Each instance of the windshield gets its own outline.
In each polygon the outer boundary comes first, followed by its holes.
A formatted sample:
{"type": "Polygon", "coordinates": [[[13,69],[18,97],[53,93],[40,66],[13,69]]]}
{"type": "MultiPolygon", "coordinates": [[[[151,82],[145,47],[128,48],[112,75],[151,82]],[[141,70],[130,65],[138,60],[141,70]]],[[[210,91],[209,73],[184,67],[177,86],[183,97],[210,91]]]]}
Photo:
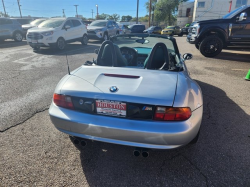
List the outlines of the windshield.
{"type": "Polygon", "coordinates": [[[152,26],[148,28],[148,30],[152,30],[156,27],[154,26],[152,26]]]}
{"type": "Polygon", "coordinates": [[[242,6],[229,13],[224,16],[223,15],[223,19],[230,19],[242,11],[245,7],[246,6],[242,6]]]}
{"type": "Polygon", "coordinates": [[[31,25],[36,26],[43,22],[44,21],[46,20],[41,19],[37,19],[35,20],[30,23],[31,25]]]}
{"type": "Polygon", "coordinates": [[[51,20],[47,20],[41,23],[41,25],[40,23],[38,27],[41,28],[55,28],[61,26],[62,24],[65,20],[63,19],[49,19],[51,20]]]}
{"type": "Polygon", "coordinates": [[[96,21],[92,22],[89,26],[98,26],[102,27],[106,26],[107,22],[105,21],[96,21]]]}
{"type": "Polygon", "coordinates": [[[174,27],[173,26],[169,26],[164,29],[174,29],[174,27]]]}
{"type": "MultiPolygon", "coordinates": [[[[169,37],[156,35],[142,34],[131,34],[127,35],[120,35],[113,37],[109,40],[112,41],[115,47],[115,51],[117,56],[117,66],[112,64],[112,50],[109,43],[100,48],[100,50],[98,54],[99,58],[97,57],[96,65],[107,66],[124,67],[144,69],[145,68],[158,70],[166,64],[170,64],[176,66],[180,64],[179,56],[177,47],[175,47],[174,42],[169,37]],[[155,66],[155,68],[148,68],[149,55],[153,55],[152,61],[150,62],[151,66],[155,66]],[[168,50],[166,54],[164,50],[168,50]],[[157,47],[158,44],[161,47],[157,47]],[[155,50],[152,51],[153,47],[155,50]],[[166,46],[166,49],[163,47],[166,46]],[[172,56],[173,58],[169,57],[172,56]]],[[[169,66],[167,66],[164,70],[169,70],[169,66]]]]}

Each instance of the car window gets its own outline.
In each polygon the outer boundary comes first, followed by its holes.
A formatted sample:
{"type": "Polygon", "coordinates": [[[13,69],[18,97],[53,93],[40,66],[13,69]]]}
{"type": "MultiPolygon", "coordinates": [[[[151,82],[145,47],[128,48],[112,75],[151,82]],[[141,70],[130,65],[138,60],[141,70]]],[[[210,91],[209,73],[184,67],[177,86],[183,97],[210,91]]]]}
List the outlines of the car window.
{"type": "Polygon", "coordinates": [[[5,22],[4,24],[12,24],[13,23],[12,20],[8,19],[5,19],[4,23],[5,22]]]}
{"type": "Polygon", "coordinates": [[[67,20],[65,24],[64,23],[64,27],[67,25],[71,27],[72,29],[73,25],[71,21],[72,20],[67,20]]]}
{"type": "Polygon", "coordinates": [[[57,19],[59,20],[55,19],[50,19],[45,21],[38,25],[40,26],[37,27],[42,28],[54,28],[59,27],[63,24],[64,20],[65,19],[57,19]]]}
{"type": "Polygon", "coordinates": [[[93,26],[106,27],[107,23],[107,21],[94,21],[88,26],[93,26]]]}
{"type": "Polygon", "coordinates": [[[73,26],[76,27],[81,25],[80,21],[76,20],[72,20],[73,26]]]}
{"type": "Polygon", "coordinates": [[[175,29],[180,29],[180,27],[178,26],[176,26],[175,29]]]}
{"type": "Polygon", "coordinates": [[[114,28],[115,26],[116,28],[116,23],[114,22],[112,22],[114,28]]]}
{"type": "Polygon", "coordinates": [[[19,23],[23,25],[24,24],[30,24],[32,20],[30,19],[16,19],[19,23]]]}
{"type": "Polygon", "coordinates": [[[109,21],[107,26],[109,27],[112,27],[112,23],[110,22],[109,21]]]}

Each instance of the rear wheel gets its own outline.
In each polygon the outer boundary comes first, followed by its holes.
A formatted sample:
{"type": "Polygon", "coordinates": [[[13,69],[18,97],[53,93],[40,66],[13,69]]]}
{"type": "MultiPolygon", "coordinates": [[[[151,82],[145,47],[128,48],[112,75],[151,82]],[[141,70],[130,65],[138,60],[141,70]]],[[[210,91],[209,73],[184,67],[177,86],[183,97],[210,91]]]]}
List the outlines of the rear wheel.
{"type": "Polygon", "coordinates": [[[215,35],[210,35],[212,36],[209,36],[203,39],[199,47],[199,49],[202,55],[206,57],[214,57],[218,55],[222,50],[223,46],[223,42],[219,37],[215,35]]]}
{"type": "Polygon", "coordinates": [[[56,45],[57,49],[62,50],[64,50],[66,46],[66,43],[64,39],[63,38],[59,38],[57,41],[56,45]]]}
{"type": "Polygon", "coordinates": [[[14,40],[18,42],[21,42],[23,38],[23,36],[21,32],[17,31],[14,33],[14,40]]]}
{"type": "Polygon", "coordinates": [[[199,130],[196,136],[189,144],[196,144],[199,138],[200,132],[200,130],[199,130]]]}
{"type": "Polygon", "coordinates": [[[88,38],[86,34],[82,37],[81,43],[83,44],[81,45],[87,45],[88,41],[88,38]]]}
{"type": "Polygon", "coordinates": [[[34,51],[40,50],[40,47],[36,46],[34,47],[32,47],[34,51]]]}
{"type": "Polygon", "coordinates": [[[178,36],[182,37],[183,35],[183,33],[180,33],[178,36]]]}

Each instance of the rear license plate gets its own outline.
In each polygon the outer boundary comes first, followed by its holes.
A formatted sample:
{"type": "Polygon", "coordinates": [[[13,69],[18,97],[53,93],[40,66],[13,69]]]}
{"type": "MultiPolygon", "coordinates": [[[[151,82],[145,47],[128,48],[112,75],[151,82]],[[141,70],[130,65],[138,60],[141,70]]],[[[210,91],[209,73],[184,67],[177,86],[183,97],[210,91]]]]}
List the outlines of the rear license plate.
{"type": "Polygon", "coordinates": [[[38,43],[38,41],[36,40],[31,40],[32,43],[38,43]]]}
{"type": "Polygon", "coordinates": [[[96,100],[96,104],[97,114],[112,116],[122,117],[126,117],[126,103],[121,102],[117,101],[103,100],[96,100]]]}

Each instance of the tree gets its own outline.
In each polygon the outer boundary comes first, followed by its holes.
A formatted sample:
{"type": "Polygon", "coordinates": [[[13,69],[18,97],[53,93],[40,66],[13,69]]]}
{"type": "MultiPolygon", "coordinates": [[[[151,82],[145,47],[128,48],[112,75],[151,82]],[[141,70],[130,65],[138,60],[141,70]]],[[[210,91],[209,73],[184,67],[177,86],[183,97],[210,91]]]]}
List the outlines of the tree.
{"type": "Polygon", "coordinates": [[[122,16],[121,21],[122,22],[130,22],[128,21],[132,20],[132,16],[128,15],[126,16],[122,16]]]}
{"type": "MultiPolygon", "coordinates": [[[[189,0],[161,0],[156,3],[155,0],[152,0],[152,9],[150,10],[154,10],[154,16],[155,20],[159,22],[159,21],[163,21],[168,22],[169,25],[175,24],[174,23],[176,19],[176,12],[180,3],[188,1],[189,0]]],[[[148,11],[149,11],[149,0],[145,5],[148,11]]]]}
{"type": "Polygon", "coordinates": [[[6,16],[5,15],[4,13],[0,11],[0,17],[6,17],[10,17],[6,12],[6,16]]]}
{"type": "Polygon", "coordinates": [[[113,15],[109,15],[108,18],[109,20],[113,20],[116,21],[120,20],[120,15],[116,14],[111,14],[113,15]]]}
{"type": "Polygon", "coordinates": [[[103,14],[98,15],[97,19],[103,20],[108,19],[108,18],[110,15],[102,13],[103,14]]]}

